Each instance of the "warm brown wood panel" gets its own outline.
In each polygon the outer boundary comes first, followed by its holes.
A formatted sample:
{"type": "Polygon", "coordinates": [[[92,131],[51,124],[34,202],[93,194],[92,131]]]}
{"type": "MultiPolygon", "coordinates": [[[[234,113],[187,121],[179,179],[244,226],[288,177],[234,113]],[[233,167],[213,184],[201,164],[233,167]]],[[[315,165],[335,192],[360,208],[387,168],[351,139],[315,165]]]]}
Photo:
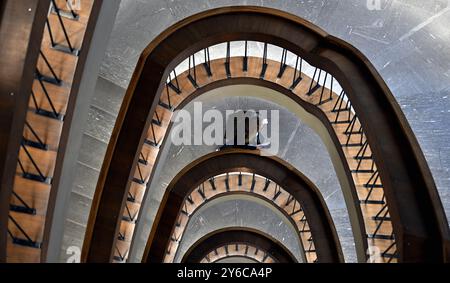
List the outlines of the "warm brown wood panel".
{"type": "Polygon", "coordinates": [[[18,153],[26,116],[27,106],[35,70],[31,67],[36,65],[46,17],[50,0],[5,0],[1,2],[0,19],[0,122],[0,242],[0,262],[6,262],[6,244],[9,240],[7,234],[9,205],[14,179],[18,153]]]}
{"type": "Polygon", "coordinates": [[[10,195],[11,212],[9,214],[9,239],[7,243],[7,262],[40,262],[42,245],[48,209],[58,154],[61,144],[61,138],[63,127],[70,127],[67,117],[69,104],[71,94],[77,86],[75,73],[84,59],[84,53],[63,51],[57,46],[71,46],[75,49],[80,49],[86,38],[87,26],[90,21],[95,24],[96,13],[92,13],[94,5],[94,0],[81,0],[82,9],[76,12],[76,19],[71,15],[66,16],[68,11],[66,1],[55,0],[60,13],[51,5],[52,1],[46,1],[45,14],[43,21],[48,20],[45,28],[39,31],[42,41],[36,41],[38,54],[35,63],[28,66],[34,80],[28,89],[26,119],[25,125],[22,129],[23,140],[16,163],[15,179],[12,196],[10,195]],[[66,31],[69,41],[66,40],[65,33],[66,31]]]}

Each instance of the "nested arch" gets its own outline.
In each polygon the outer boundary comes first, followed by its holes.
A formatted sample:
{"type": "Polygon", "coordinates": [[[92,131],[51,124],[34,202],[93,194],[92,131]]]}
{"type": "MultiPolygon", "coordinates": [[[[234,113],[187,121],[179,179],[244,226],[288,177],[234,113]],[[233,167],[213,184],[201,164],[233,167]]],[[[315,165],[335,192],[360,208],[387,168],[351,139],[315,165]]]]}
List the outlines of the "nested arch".
{"type": "Polygon", "coordinates": [[[279,263],[276,259],[271,256],[268,252],[262,251],[258,248],[252,245],[248,244],[238,244],[224,245],[221,247],[215,249],[203,258],[199,263],[236,263],[236,261],[245,261],[245,263],[279,263]]]}
{"type": "MultiPolygon", "coordinates": [[[[329,120],[335,116],[334,112],[330,118],[320,109],[314,105],[314,101],[305,101],[297,95],[306,92],[305,87],[311,85],[306,75],[294,92],[287,89],[285,84],[289,82],[290,76],[285,76],[282,80],[275,82],[277,76],[268,75],[273,73],[273,62],[268,59],[267,74],[264,80],[260,79],[256,70],[260,70],[258,63],[262,63],[262,59],[256,58],[249,58],[248,63],[249,72],[245,74],[240,73],[242,58],[232,56],[230,69],[233,73],[234,78],[227,78],[220,74],[223,64],[223,60],[217,60],[211,61],[211,68],[216,80],[203,85],[206,76],[202,72],[202,67],[197,72],[197,78],[201,84],[200,88],[191,90],[186,85],[186,80],[182,73],[179,77],[179,82],[183,87],[183,100],[179,102],[176,109],[182,109],[190,101],[198,96],[213,98],[235,96],[251,96],[270,101],[284,107],[317,132],[327,146],[330,155],[332,159],[343,190],[352,223],[358,256],[359,260],[365,262],[367,248],[361,247],[366,243],[361,240],[365,235],[364,223],[357,213],[356,204],[359,205],[359,200],[356,194],[351,172],[347,164],[348,160],[354,162],[353,156],[346,156],[341,148],[341,142],[345,143],[348,138],[341,132],[339,138],[329,120]]],[[[159,126],[158,139],[166,139],[171,130],[171,124],[159,126]]],[[[159,107],[157,117],[164,119],[171,116],[171,111],[161,111],[163,107],[159,107]]],[[[120,242],[120,249],[122,254],[126,253],[128,249],[124,243],[120,242]]],[[[295,72],[288,66],[284,72],[288,75],[295,72]]],[[[392,240],[388,239],[386,247],[380,249],[380,253],[391,245],[392,240]]],[[[150,156],[149,164],[158,164],[160,152],[157,161],[153,161],[150,156]]],[[[131,248],[131,253],[137,251],[133,241],[131,248]]],[[[359,149],[347,152],[355,155],[359,149]]],[[[131,225],[122,221],[122,225],[126,227],[131,225]]],[[[140,213],[147,213],[145,206],[140,213]]],[[[140,227],[136,227],[136,232],[140,233],[140,227]]],[[[380,229],[380,233],[386,233],[385,229],[380,229]]],[[[372,196],[379,197],[379,192],[372,196]]],[[[369,214],[368,220],[372,221],[369,214]]],[[[160,142],[162,146],[166,142],[160,142]]],[[[142,167],[138,164],[138,170],[142,167]]],[[[361,177],[360,182],[365,179],[361,177]]],[[[377,213],[372,211],[373,215],[377,213]]]]}
{"type": "Polygon", "coordinates": [[[296,231],[295,224],[282,213],[275,206],[260,198],[254,196],[239,194],[231,194],[225,196],[219,197],[212,200],[202,207],[193,215],[186,228],[186,233],[182,239],[176,252],[174,262],[176,263],[181,262],[182,258],[188,249],[203,236],[217,230],[229,228],[241,228],[245,230],[251,229],[268,235],[280,242],[293,254],[299,263],[315,262],[312,257],[306,260],[302,241],[296,231]],[[231,214],[221,215],[221,212],[226,213],[228,211],[235,216],[230,218],[231,214]],[[254,210],[259,212],[253,215],[254,210]],[[231,211],[226,209],[232,209],[231,211]]]}
{"type": "Polygon", "coordinates": [[[393,224],[400,261],[441,261],[445,258],[443,246],[448,237],[448,225],[431,174],[415,138],[391,93],[365,57],[352,47],[320,30],[316,27],[290,14],[264,8],[248,7],[230,7],[208,11],[189,18],[177,24],[160,35],[143,53],[126,96],[105,161],[94,201],[85,245],[84,258],[93,261],[109,261],[112,256],[111,249],[115,244],[119,224],[135,166],[139,158],[138,150],[142,145],[159,101],[159,97],[166,86],[166,78],[176,65],[191,54],[216,43],[237,40],[253,40],[265,42],[285,48],[299,55],[313,65],[325,70],[340,82],[365,132],[378,173],[374,178],[382,180],[385,191],[385,198],[393,224]]]}
{"type": "Polygon", "coordinates": [[[263,233],[252,229],[237,228],[227,228],[220,230],[214,231],[204,236],[195,243],[185,254],[182,259],[181,263],[192,263],[209,262],[212,255],[216,255],[220,258],[219,252],[221,248],[226,254],[221,256],[224,258],[230,256],[229,245],[234,246],[235,251],[243,247],[243,254],[237,253],[234,254],[257,260],[262,263],[266,262],[270,258],[273,262],[280,263],[294,263],[298,262],[295,258],[285,246],[269,235],[263,233]],[[250,250],[248,247],[254,248],[253,254],[249,254],[250,250]],[[261,254],[262,258],[259,257],[261,254]]]}
{"type": "MultiPolygon", "coordinates": [[[[316,245],[310,227],[316,223],[311,223],[304,212],[302,206],[302,200],[297,199],[274,181],[259,175],[239,172],[228,172],[224,174],[210,178],[188,193],[182,206],[181,211],[177,217],[175,226],[171,235],[164,261],[171,262],[176,258],[176,254],[180,252],[180,243],[184,240],[184,236],[193,216],[201,211],[206,207],[210,207],[224,200],[249,200],[269,207],[287,220],[295,231],[299,241],[303,262],[317,262],[316,245]]],[[[341,262],[342,260],[342,253],[340,244],[337,240],[335,249],[339,252],[341,262]]],[[[330,220],[331,230],[335,230],[334,223],[330,220]]],[[[329,247],[319,247],[319,249],[326,249],[329,247]]]]}
{"type": "Polygon", "coordinates": [[[148,262],[162,262],[165,258],[178,217],[182,210],[185,199],[189,196],[192,190],[214,176],[239,171],[257,174],[272,180],[283,188],[301,204],[302,211],[308,221],[309,227],[314,243],[318,262],[342,262],[343,258],[338,238],[328,210],[317,188],[302,174],[277,158],[259,156],[259,152],[240,150],[225,150],[210,154],[195,161],[180,172],[173,180],[167,189],[163,197],[149,237],[143,261],[148,262]]]}

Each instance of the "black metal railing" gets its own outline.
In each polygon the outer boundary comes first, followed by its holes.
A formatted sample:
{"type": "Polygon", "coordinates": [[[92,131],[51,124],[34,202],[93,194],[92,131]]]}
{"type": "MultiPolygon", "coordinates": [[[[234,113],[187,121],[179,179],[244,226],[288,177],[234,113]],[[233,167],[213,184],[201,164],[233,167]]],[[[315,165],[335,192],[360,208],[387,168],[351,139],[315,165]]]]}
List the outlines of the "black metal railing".
{"type": "MultiPolygon", "coordinates": [[[[52,6],[53,11],[55,12],[62,32],[63,32],[64,38],[67,45],[64,45],[60,43],[56,42],[53,30],[51,23],[49,19],[47,19],[47,28],[52,47],[57,50],[68,53],[78,56],[80,50],[75,48],[72,41],[71,40],[65,24],[64,23],[63,16],[61,12],[61,9],[57,5],[55,0],[51,0],[52,6]]],[[[78,18],[73,18],[76,19],[78,18]]]]}
{"type": "Polygon", "coordinates": [[[218,178],[221,177],[225,188],[224,194],[236,190],[231,188],[230,180],[231,176],[237,177],[237,181],[238,187],[245,191],[252,192],[256,194],[267,194],[266,198],[281,209],[285,210],[291,218],[295,217],[299,218],[297,227],[304,243],[304,253],[313,258],[312,262],[316,262],[316,252],[312,235],[307,220],[300,203],[292,196],[288,195],[286,202],[281,203],[277,203],[277,201],[284,191],[282,189],[278,184],[274,183],[269,179],[255,174],[251,174],[240,172],[235,172],[231,173],[226,173],[222,176],[217,176],[210,178],[192,191],[185,199],[182,206],[181,213],[178,217],[175,225],[176,229],[174,230],[167,248],[167,255],[174,255],[179,243],[183,237],[184,230],[176,230],[181,227],[184,217],[190,218],[202,204],[209,201],[208,193],[205,189],[205,184],[208,183],[212,192],[217,191],[216,183],[218,178]],[[256,177],[265,180],[261,183],[262,189],[259,193],[255,192],[256,177]],[[243,181],[244,176],[252,179],[250,187],[243,187],[244,182],[243,181]],[[194,201],[193,194],[198,193],[202,198],[200,203],[194,201]],[[288,210],[287,209],[290,205],[292,205],[292,209],[288,210]],[[274,185],[269,191],[270,184],[274,185]],[[303,213],[300,218],[299,213],[303,213]]]}
{"type": "MultiPolygon", "coordinates": [[[[55,101],[58,95],[61,95],[61,89],[71,86],[64,82],[62,76],[53,59],[52,50],[75,56],[79,56],[79,50],[76,45],[74,37],[68,27],[69,21],[78,21],[80,15],[75,12],[70,1],[66,0],[67,8],[57,7],[62,1],[51,0],[49,9],[51,10],[46,20],[46,30],[44,30],[44,38],[42,42],[37,65],[30,67],[35,69],[35,82],[31,90],[29,112],[34,114],[26,117],[23,137],[20,147],[20,152],[17,162],[17,176],[29,181],[46,184],[51,187],[52,179],[51,165],[43,163],[40,158],[50,156],[49,151],[56,151],[60,141],[53,142],[49,146],[48,124],[43,127],[37,123],[46,119],[57,120],[57,123],[64,123],[64,109],[57,109],[61,107],[55,101]],[[62,35],[61,42],[55,37],[62,35]]],[[[23,196],[25,191],[14,188],[12,194],[9,221],[16,229],[8,231],[14,245],[40,249],[41,245],[39,236],[35,240],[23,227],[23,218],[19,215],[28,215],[33,216],[46,213],[38,210],[31,204],[29,199],[23,196]]],[[[41,232],[33,231],[33,233],[40,236],[41,232]]]]}
{"type": "MultiPolygon", "coordinates": [[[[336,79],[329,73],[321,69],[308,64],[306,60],[286,49],[279,48],[280,52],[280,58],[269,58],[269,48],[277,47],[267,43],[255,42],[263,46],[261,55],[257,55],[261,69],[259,79],[267,80],[267,70],[275,60],[278,69],[277,78],[281,79],[286,76],[288,67],[292,69],[289,90],[297,93],[297,88],[306,78],[310,78],[304,94],[317,102],[313,103],[319,108],[331,105],[331,112],[335,115],[329,118],[332,125],[336,127],[342,125],[346,127],[344,133],[345,141],[340,145],[344,148],[357,148],[358,153],[350,158],[357,161],[355,168],[350,168],[352,174],[371,174],[372,178],[362,188],[368,191],[366,197],[360,201],[361,205],[376,204],[384,207],[386,203],[385,197],[381,200],[372,198],[374,189],[384,190],[378,173],[375,160],[371,152],[369,143],[351,101],[336,79]]],[[[160,99],[159,106],[164,110],[174,111],[178,105],[174,105],[172,97],[179,94],[184,90],[180,88],[180,74],[185,72],[187,80],[197,89],[202,87],[199,82],[199,67],[203,66],[207,76],[213,76],[211,56],[215,45],[188,56],[185,61],[174,69],[169,75],[165,90],[160,99]],[[179,68],[184,64],[188,65],[186,69],[179,68]],[[195,56],[200,52],[202,56],[195,56]]],[[[224,47],[223,55],[217,56],[216,60],[224,60],[224,67],[227,80],[231,79],[233,70],[231,64],[233,58],[242,58],[242,69],[245,73],[249,70],[250,58],[250,43],[256,43],[247,40],[243,42],[243,53],[239,54],[231,50],[232,42],[225,42],[216,46],[224,47]]],[[[159,114],[156,110],[152,123],[151,136],[145,140],[146,144],[156,147],[162,146],[155,135],[155,126],[162,126],[159,114]]],[[[371,236],[379,234],[382,225],[388,221],[393,226],[389,217],[381,217],[375,215],[364,221],[374,221],[378,224],[376,231],[367,233],[366,238],[371,241],[371,236]]],[[[398,252],[392,252],[396,247],[394,240],[395,236],[377,237],[379,239],[383,238],[393,242],[389,244],[389,250],[381,252],[381,256],[389,259],[398,252]]],[[[208,181],[214,186],[214,180],[208,181]]],[[[270,185],[267,181],[265,190],[270,185]]],[[[184,213],[188,214],[185,208],[184,213]]],[[[275,200],[279,197],[275,195],[275,200]]]]}

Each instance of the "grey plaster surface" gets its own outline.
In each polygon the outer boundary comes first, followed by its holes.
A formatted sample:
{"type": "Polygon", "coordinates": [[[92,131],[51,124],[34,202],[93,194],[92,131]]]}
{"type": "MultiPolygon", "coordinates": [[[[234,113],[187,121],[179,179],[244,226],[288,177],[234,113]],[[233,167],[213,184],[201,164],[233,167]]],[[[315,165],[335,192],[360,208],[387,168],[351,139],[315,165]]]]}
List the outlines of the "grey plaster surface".
{"type": "Polygon", "coordinates": [[[94,95],[86,118],[87,122],[84,127],[82,138],[81,147],[78,156],[76,166],[74,169],[75,179],[72,187],[68,205],[61,249],[60,260],[64,263],[70,255],[66,254],[69,247],[77,247],[81,249],[83,243],[86,227],[97,182],[107,147],[125,91],[124,89],[100,77],[97,82],[94,95]]]}

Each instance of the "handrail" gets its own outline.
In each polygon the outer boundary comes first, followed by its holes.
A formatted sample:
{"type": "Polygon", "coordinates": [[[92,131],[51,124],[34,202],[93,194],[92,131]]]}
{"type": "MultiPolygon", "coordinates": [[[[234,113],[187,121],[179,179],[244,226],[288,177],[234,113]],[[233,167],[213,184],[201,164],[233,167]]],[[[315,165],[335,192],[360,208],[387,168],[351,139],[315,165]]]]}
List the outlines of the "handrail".
{"type": "MultiPolygon", "coordinates": [[[[18,144],[20,148],[19,154],[15,160],[16,164],[10,167],[16,171],[11,173],[14,183],[6,184],[11,190],[8,195],[3,196],[8,200],[9,211],[4,215],[9,215],[10,229],[1,229],[9,234],[12,241],[5,242],[1,241],[0,249],[3,253],[8,248],[5,260],[25,262],[37,262],[45,259],[42,252],[47,247],[44,242],[46,235],[46,222],[51,218],[53,202],[52,197],[56,190],[53,185],[55,168],[60,153],[66,142],[61,135],[61,130],[70,127],[70,113],[74,103],[79,81],[74,70],[78,70],[78,77],[87,55],[88,45],[102,1],[98,0],[83,0],[82,10],[79,15],[70,7],[69,16],[59,7],[61,1],[53,0],[49,1],[39,1],[42,10],[41,29],[33,31],[33,36],[41,38],[33,43],[37,46],[36,56],[37,60],[26,67],[33,72],[34,82],[30,81],[24,112],[24,119],[22,123],[21,140],[18,144]],[[30,248],[28,257],[16,256],[17,250],[30,248]],[[24,227],[30,221],[34,222],[33,227],[24,227]],[[56,60],[65,62],[62,68],[56,60]],[[75,36],[73,25],[82,25],[77,27],[75,36]],[[79,21],[80,17],[85,18],[87,23],[79,21]],[[81,46],[85,48],[86,52],[80,52],[81,46]],[[77,36],[82,32],[82,37],[77,36]]],[[[29,4],[34,1],[20,0],[21,5],[25,5],[33,11],[33,5],[29,4]]],[[[28,84],[26,80],[20,83],[28,84]]]]}
{"type": "Polygon", "coordinates": [[[444,261],[443,247],[450,235],[447,221],[430,171],[418,144],[404,116],[388,88],[374,68],[360,52],[345,42],[329,35],[313,25],[291,14],[265,8],[244,6],[214,9],[188,18],[166,30],[145,49],[140,59],[124,101],[105,160],[94,200],[84,249],[83,258],[99,258],[111,260],[110,250],[106,256],[100,251],[93,252],[92,233],[96,235],[95,239],[107,246],[114,246],[121,212],[123,196],[127,194],[129,177],[138,159],[140,145],[144,142],[143,135],[149,127],[159,99],[159,95],[166,86],[168,74],[186,57],[217,43],[238,40],[252,40],[266,42],[289,50],[314,66],[326,71],[340,83],[351,102],[351,107],[358,116],[370,145],[385,190],[391,218],[394,225],[396,243],[400,262],[421,261],[444,261]]]}
{"type": "Polygon", "coordinates": [[[8,236],[8,229],[10,202],[20,144],[23,130],[34,73],[34,69],[28,66],[35,66],[39,55],[39,49],[49,5],[49,0],[31,0],[25,1],[7,0],[1,2],[0,21],[0,64],[0,113],[0,181],[1,185],[0,194],[0,262],[6,262],[6,248],[8,236]]]}
{"type": "MultiPolygon", "coordinates": [[[[69,132],[73,122],[73,113],[77,102],[81,79],[84,72],[88,55],[98,18],[103,4],[103,0],[94,0],[92,4],[82,41],[82,47],[73,51],[77,56],[77,60],[76,67],[73,74],[73,78],[64,118],[64,124],[61,131],[60,138],[60,142],[57,153],[57,157],[55,163],[55,169],[53,179],[52,189],[50,192],[44,228],[43,233],[42,244],[41,261],[45,261],[49,244],[50,232],[52,228],[52,223],[55,211],[55,204],[59,190],[59,183],[61,176],[61,165],[65,156],[64,156],[69,138],[69,132]]],[[[69,15],[60,9],[59,14],[64,17],[74,20],[77,20],[82,16],[73,10],[73,7],[69,5],[70,6],[69,15]]]]}

